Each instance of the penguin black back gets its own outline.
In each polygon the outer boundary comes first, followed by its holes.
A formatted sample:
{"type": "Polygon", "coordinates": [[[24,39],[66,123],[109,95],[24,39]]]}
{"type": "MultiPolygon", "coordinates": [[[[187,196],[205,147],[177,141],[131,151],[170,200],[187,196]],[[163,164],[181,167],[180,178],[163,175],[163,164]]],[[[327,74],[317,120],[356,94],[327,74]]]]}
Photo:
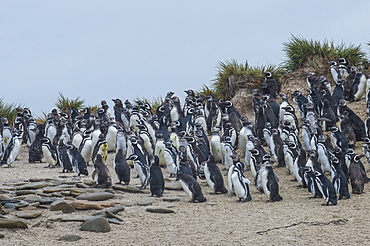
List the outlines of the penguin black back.
{"type": "Polygon", "coordinates": [[[122,182],[127,185],[130,183],[130,167],[127,162],[123,152],[123,149],[119,149],[116,154],[115,157],[114,161],[115,171],[117,175],[118,179],[118,183],[120,183],[122,182]]]}
{"type": "Polygon", "coordinates": [[[154,196],[161,197],[164,191],[164,180],[162,171],[160,166],[159,165],[159,160],[158,156],[154,155],[154,160],[150,167],[150,177],[149,182],[151,194],[151,196],[154,196]]]}

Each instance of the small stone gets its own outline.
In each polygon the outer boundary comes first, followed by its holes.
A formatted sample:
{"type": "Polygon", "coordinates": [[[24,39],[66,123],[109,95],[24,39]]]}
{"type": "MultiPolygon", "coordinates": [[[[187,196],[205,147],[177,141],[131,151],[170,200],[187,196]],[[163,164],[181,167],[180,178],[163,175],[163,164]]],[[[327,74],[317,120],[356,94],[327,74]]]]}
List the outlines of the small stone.
{"type": "Polygon", "coordinates": [[[125,185],[127,186],[116,184],[118,185],[113,185],[112,187],[114,190],[118,190],[130,193],[144,193],[144,191],[139,189],[139,188],[133,186],[129,186],[125,185]]]}
{"type": "Polygon", "coordinates": [[[146,211],[154,213],[175,213],[175,211],[171,209],[160,207],[148,207],[146,210],[146,211]]]}
{"type": "Polygon", "coordinates": [[[31,225],[31,227],[39,227],[42,223],[42,221],[39,221],[31,225]]]}
{"type": "Polygon", "coordinates": [[[171,182],[165,183],[165,189],[170,190],[182,190],[182,188],[181,184],[177,181],[175,182],[171,182]]]}
{"type": "Polygon", "coordinates": [[[125,223],[115,218],[107,218],[107,220],[111,223],[115,224],[124,225],[125,223]]]}
{"type": "Polygon", "coordinates": [[[106,192],[96,192],[94,193],[90,193],[77,196],[76,199],[82,200],[95,201],[102,201],[114,198],[114,194],[106,192]]]}
{"type": "Polygon", "coordinates": [[[57,198],[49,197],[43,197],[45,198],[40,198],[34,201],[40,203],[42,205],[49,205],[57,200],[57,198]]]}
{"type": "Polygon", "coordinates": [[[13,219],[5,219],[1,218],[0,221],[0,228],[20,228],[24,229],[28,228],[28,227],[27,223],[21,220],[13,219]]]}
{"type": "Polygon", "coordinates": [[[29,205],[29,203],[24,201],[22,201],[18,203],[15,208],[19,208],[28,207],[29,205]]]}
{"type": "Polygon", "coordinates": [[[76,187],[81,188],[87,188],[89,187],[85,184],[81,183],[76,183],[76,187]]]}
{"type": "Polygon", "coordinates": [[[107,219],[102,217],[99,217],[88,221],[81,225],[80,230],[83,231],[102,232],[110,232],[111,230],[109,223],[107,219]]]}
{"type": "Polygon", "coordinates": [[[120,217],[114,214],[109,211],[105,211],[105,214],[110,218],[114,218],[120,221],[122,221],[124,220],[120,217]]]}
{"type": "Polygon", "coordinates": [[[95,213],[93,213],[93,216],[101,215],[105,213],[107,211],[111,212],[109,213],[117,214],[117,213],[125,210],[125,207],[124,206],[120,206],[119,205],[109,208],[104,209],[101,211],[99,211],[95,213]]]}
{"type": "Polygon", "coordinates": [[[27,180],[30,182],[38,182],[45,181],[45,179],[41,178],[32,178],[27,180]]]}
{"type": "Polygon", "coordinates": [[[42,197],[52,197],[52,194],[40,192],[39,192],[36,194],[42,197]]]}
{"type": "Polygon", "coordinates": [[[42,197],[39,196],[30,194],[31,195],[25,195],[23,198],[19,197],[19,199],[23,199],[25,201],[30,202],[34,202],[42,197]]]}
{"type": "Polygon", "coordinates": [[[74,200],[72,206],[76,209],[83,210],[96,209],[100,210],[105,208],[114,206],[116,202],[112,201],[92,201],[78,200],[74,200]]]}
{"type": "Polygon", "coordinates": [[[85,185],[92,186],[96,185],[96,181],[94,180],[83,180],[83,182],[85,185]]]}
{"type": "Polygon", "coordinates": [[[21,211],[16,213],[16,216],[20,218],[31,219],[39,217],[42,213],[41,211],[33,210],[24,210],[26,211],[21,211]]]}
{"type": "Polygon", "coordinates": [[[20,196],[32,194],[36,194],[36,191],[32,190],[16,190],[15,193],[17,196],[20,196]]]}
{"type": "Polygon", "coordinates": [[[73,196],[77,196],[83,194],[84,194],[87,192],[83,189],[70,189],[70,194],[73,196]]]}
{"type": "Polygon", "coordinates": [[[2,206],[5,208],[9,208],[7,209],[11,208],[15,208],[17,205],[17,203],[6,203],[2,206]]]}
{"type": "Polygon", "coordinates": [[[49,183],[43,182],[36,182],[34,183],[29,183],[22,185],[16,187],[17,190],[21,190],[34,189],[38,189],[43,188],[49,185],[47,184],[49,183]]]}
{"type": "Polygon", "coordinates": [[[0,194],[0,200],[6,199],[10,199],[12,198],[8,195],[4,194],[0,194]]]}
{"type": "Polygon", "coordinates": [[[50,187],[46,187],[48,188],[44,188],[43,191],[45,193],[51,193],[64,191],[69,189],[67,188],[62,188],[50,187]]]}
{"type": "Polygon", "coordinates": [[[0,199],[0,203],[2,204],[9,203],[16,203],[20,202],[20,200],[14,199],[0,199]]]}
{"type": "Polygon", "coordinates": [[[164,196],[163,201],[173,202],[178,201],[180,201],[180,198],[176,196],[172,196],[174,197],[165,197],[164,196]]]}
{"type": "Polygon", "coordinates": [[[145,197],[143,198],[137,202],[137,205],[141,206],[145,206],[152,205],[152,204],[155,200],[155,198],[153,197],[145,197]]]}
{"type": "Polygon", "coordinates": [[[4,234],[0,234],[0,239],[5,238],[5,235],[4,234]]]}
{"type": "Polygon", "coordinates": [[[59,193],[63,196],[70,196],[71,194],[72,193],[68,190],[69,191],[62,191],[59,193]]]}
{"type": "Polygon", "coordinates": [[[47,221],[46,224],[46,228],[51,229],[55,229],[55,226],[53,222],[49,221],[47,221]]]}
{"type": "Polygon", "coordinates": [[[75,208],[70,204],[64,201],[56,201],[52,203],[50,209],[52,211],[62,211],[64,213],[70,213],[75,212],[75,208]]]}
{"type": "Polygon", "coordinates": [[[64,241],[71,242],[77,241],[81,239],[82,239],[82,237],[78,235],[71,234],[67,234],[67,235],[62,236],[56,240],[60,241],[64,241]]]}
{"type": "Polygon", "coordinates": [[[61,218],[61,220],[59,221],[64,222],[85,222],[89,220],[90,219],[85,218],[87,217],[75,216],[70,216],[66,217],[61,218]]]}

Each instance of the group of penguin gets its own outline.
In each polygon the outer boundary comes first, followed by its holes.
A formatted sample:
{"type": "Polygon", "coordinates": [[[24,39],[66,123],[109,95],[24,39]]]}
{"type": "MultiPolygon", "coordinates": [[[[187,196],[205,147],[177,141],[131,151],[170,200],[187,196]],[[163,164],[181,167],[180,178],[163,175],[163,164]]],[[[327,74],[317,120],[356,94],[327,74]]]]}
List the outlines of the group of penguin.
{"type": "Polygon", "coordinates": [[[63,172],[75,172],[79,175],[89,175],[87,167],[91,162],[94,167],[92,178],[97,177],[97,184],[109,188],[112,184],[111,174],[106,164],[108,152],[114,152],[114,169],[119,182],[128,185],[132,166],[140,181],[140,189],[144,189],[149,185],[152,196],[163,196],[165,180],[161,169],[165,168],[170,178],[176,178],[193,202],[206,202],[198,179],[205,180],[215,193],[229,193],[236,196],[241,202],[252,200],[250,189],[251,182],[244,174],[249,169],[257,191],[266,195],[269,202],[279,201],[283,199],[279,193],[279,180],[274,170],[276,161],[278,167],[285,167],[300,185],[306,188],[316,197],[323,198],[326,205],[336,205],[339,198],[350,198],[348,185],[351,184],[353,193],[363,193],[365,183],[369,181],[361,158],[365,156],[370,164],[370,117],[364,121],[348,107],[346,101],[358,101],[366,94],[367,110],[370,116],[370,79],[357,68],[349,65],[347,59],[342,58],[330,62],[330,70],[336,85],[333,90],[327,78],[310,72],[307,76],[308,93],[305,97],[301,91],[295,91],[291,96],[294,104],[289,103],[289,96],[281,92],[278,84],[270,72],[264,72],[265,80],[258,89],[251,90],[254,121],[240,114],[230,100],[218,100],[213,96],[202,97],[191,90],[186,90],[186,97],[183,104],[173,92],[168,92],[162,103],[154,112],[149,104],[140,100],[132,103],[128,100],[112,99],[114,105],[112,113],[107,102],[103,100],[94,114],[89,107],[80,111],[73,109],[69,112],[59,112],[55,109],[49,113],[45,124],[37,124],[29,109],[19,107],[12,127],[6,118],[1,118],[0,165],[6,164],[10,166],[18,156],[22,143],[27,143],[29,151],[29,163],[47,162],[50,168],[60,166],[63,172]],[[364,141],[364,154],[356,154],[353,149],[357,141],[364,141]],[[227,176],[227,186],[225,186],[223,170],[227,176]],[[325,174],[330,172],[331,180],[325,174]],[[222,170],[217,166],[221,163],[222,170]]]}

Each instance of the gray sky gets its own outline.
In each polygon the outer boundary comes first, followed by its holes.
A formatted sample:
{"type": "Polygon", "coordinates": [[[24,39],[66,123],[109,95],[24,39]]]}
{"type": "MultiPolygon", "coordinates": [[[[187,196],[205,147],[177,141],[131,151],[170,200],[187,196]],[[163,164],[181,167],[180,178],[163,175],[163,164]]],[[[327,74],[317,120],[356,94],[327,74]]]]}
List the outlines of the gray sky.
{"type": "Polygon", "coordinates": [[[363,51],[370,52],[369,46],[365,45],[370,39],[368,14],[370,7],[370,1],[292,1],[243,1],[239,0],[223,1],[214,0],[160,1],[147,0],[125,1],[96,0],[74,1],[65,0],[61,1],[46,0],[12,1],[0,0],[0,69],[1,91],[0,96],[5,102],[26,105],[37,115],[41,115],[41,110],[48,113],[54,106],[59,92],[72,100],[78,96],[86,100],[86,105],[98,105],[103,98],[112,105],[111,98],[132,99],[139,97],[151,99],[162,96],[172,89],[182,99],[185,89],[199,89],[203,84],[210,85],[216,74],[217,62],[236,59],[240,64],[247,60],[251,66],[278,65],[285,59],[282,43],[288,41],[292,34],[309,39],[333,41],[339,43],[362,45],[363,51]]]}

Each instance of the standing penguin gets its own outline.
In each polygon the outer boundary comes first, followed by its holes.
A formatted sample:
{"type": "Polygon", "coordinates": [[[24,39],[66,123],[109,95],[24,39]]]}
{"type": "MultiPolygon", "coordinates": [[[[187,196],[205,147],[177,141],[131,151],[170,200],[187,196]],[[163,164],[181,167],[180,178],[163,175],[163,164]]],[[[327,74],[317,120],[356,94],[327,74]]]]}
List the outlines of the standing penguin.
{"type": "Polygon", "coordinates": [[[91,138],[91,134],[92,130],[85,130],[83,134],[83,139],[81,145],[80,143],[79,151],[83,157],[87,165],[88,165],[91,158],[93,147],[91,138]]]}
{"type": "Polygon", "coordinates": [[[158,156],[154,156],[154,160],[150,167],[150,173],[149,184],[150,188],[151,196],[155,196],[160,197],[163,195],[164,189],[164,180],[162,171],[160,166],[159,165],[159,160],[158,156]]]}
{"type": "Polygon", "coordinates": [[[44,138],[43,141],[42,146],[42,150],[45,161],[49,164],[48,167],[55,167],[58,163],[58,159],[57,152],[55,148],[52,144],[50,139],[48,138],[44,138]]]}
{"type": "Polygon", "coordinates": [[[231,184],[231,186],[229,183],[230,191],[230,192],[235,194],[239,199],[240,202],[248,201],[252,200],[250,193],[249,185],[250,183],[249,179],[246,178],[243,173],[244,167],[244,163],[240,162],[238,162],[233,166],[232,171],[228,171],[228,179],[231,184]]]}
{"type": "Polygon", "coordinates": [[[15,161],[19,154],[21,146],[22,140],[22,131],[16,130],[13,134],[12,138],[9,141],[9,143],[7,147],[4,152],[3,158],[0,162],[0,166],[4,164],[7,164],[9,168],[14,161],[15,161]]]}
{"type": "Polygon", "coordinates": [[[357,155],[353,154],[352,153],[349,167],[349,171],[350,181],[352,189],[352,193],[357,194],[362,194],[364,190],[365,177],[366,173],[364,173],[364,170],[360,167],[359,162],[361,158],[364,155],[357,155]]]}
{"type": "Polygon", "coordinates": [[[221,141],[221,137],[220,137],[218,128],[214,128],[212,134],[210,141],[210,150],[212,155],[214,155],[216,162],[222,162],[222,152],[221,141]]]}
{"type": "Polygon", "coordinates": [[[72,164],[69,158],[67,151],[67,145],[65,144],[63,139],[60,139],[57,146],[57,154],[60,166],[62,167],[62,173],[66,172],[64,171],[70,172],[74,171],[73,170],[72,164]]]}
{"type": "Polygon", "coordinates": [[[223,177],[219,168],[216,163],[215,159],[213,155],[210,155],[209,158],[205,164],[204,171],[207,182],[209,186],[213,189],[216,194],[219,192],[222,194],[227,193],[227,189],[225,188],[224,183],[223,177]]]}
{"type": "Polygon", "coordinates": [[[281,201],[283,198],[280,196],[279,191],[278,178],[274,171],[273,172],[272,163],[274,162],[269,161],[269,162],[263,165],[260,169],[259,174],[261,178],[263,190],[265,195],[266,195],[270,202],[281,201]]]}
{"type": "Polygon", "coordinates": [[[78,174],[79,177],[82,174],[87,176],[88,174],[87,165],[84,158],[83,157],[76,147],[73,145],[71,144],[67,146],[68,152],[67,152],[73,167],[78,174]]]}
{"type": "Polygon", "coordinates": [[[148,164],[146,162],[142,161],[142,158],[139,158],[139,156],[135,154],[132,154],[126,159],[134,161],[134,169],[138,175],[140,179],[141,185],[139,188],[143,190],[144,189],[145,189],[148,184],[150,176],[150,172],[148,164]]]}
{"type": "Polygon", "coordinates": [[[346,176],[341,167],[341,166],[340,162],[338,158],[334,156],[332,156],[332,173],[333,171],[332,178],[332,182],[336,191],[336,193],[338,197],[339,200],[343,198],[343,196],[347,198],[348,200],[350,197],[350,195],[348,189],[348,184],[346,176]]]}
{"type": "Polygon", "coordinates": [[[118,178],[118,183],[119,185],[122,181],[125,185],[128,185],[130,182],[130,168],[127,162],[124,154],[123,149],[118,149],[118,151],[115,156],[114,161],[114,167],[116,174],[118,178]]]}
{"type": "Polygon", "coordinates": [[[191,202],[196,202],[196,201],[200,202],[204,202],[207,200],[206,199],[203,194],[200,186],[196,179],[190,175],[186,174],[179,173],[177,177],[177,179],[180,183],[184,191],[188,194],[191,199],[190,203],[191,202]]]}
{"type": "Polygon", "coordinates": [[[94,181],[96,174],[97,176],[97,185],[100,185],[107,188],[111,186],[112,186],[112,184],[110,172],[108,168],[105,164],[102,159],[102,156],[99,154],[97,154],[96,159],[94,163],[94,168],[95,168],[92,174],[92,178],[94,181]]]}
{"type": "Polygon", "coordinates": [[[42,152],[42,144],[44,133],[44,125],[42,124],[38,124],[37,127],[31,130],[29,130],[35,132],[36,135],[34,140],[30,146],[29,149],[29,163],[34,163],[37,161],[42,162],[43,153],[42,152]]]}
{"type": "Polygon", "coordinates": [[[337,205],[337,197],[335,189],[333,184],[323,173],[319,171],[315,171],[315,181],[319,189],[322,194],[327,206],[328,206],[330,202],[334,205],[337,205]]]}

